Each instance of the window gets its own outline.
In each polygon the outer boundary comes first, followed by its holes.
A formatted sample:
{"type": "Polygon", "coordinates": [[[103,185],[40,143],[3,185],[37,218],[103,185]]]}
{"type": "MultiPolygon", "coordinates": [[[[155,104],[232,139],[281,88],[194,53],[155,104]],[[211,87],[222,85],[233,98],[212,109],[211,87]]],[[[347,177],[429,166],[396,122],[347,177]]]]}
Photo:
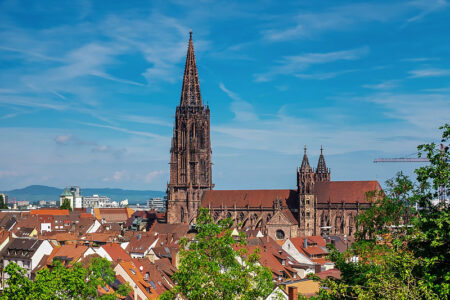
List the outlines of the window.
{"type": "Polygon", "coordinates": [[[310,217],[310,212],[306,212],[306,217],[310,217]]]}
{"type": "Polygon", "coordinates": [[[276,231],[276,238],[280,240],[284,239],[285,238],[285,234],[283,230],[280,229],[276,231]]]}
{"type": "Polygon", "coordinates": [[[310,200],[308,198],[306,201],[306,205],[309,205],[310,204],[310,200]]]}

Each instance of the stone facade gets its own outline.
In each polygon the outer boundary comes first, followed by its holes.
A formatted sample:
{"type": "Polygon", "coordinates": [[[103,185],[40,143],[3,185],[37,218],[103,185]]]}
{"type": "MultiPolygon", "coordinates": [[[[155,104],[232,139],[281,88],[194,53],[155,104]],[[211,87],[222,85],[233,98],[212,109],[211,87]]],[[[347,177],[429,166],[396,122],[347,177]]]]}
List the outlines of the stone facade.
{"type": "Polygon", "coordinates": [[[191,32],[190,36],[185,68],[180,104],[176,109],[175,120],[171,149],[170,170],[170,181],[167,187],[168,202],[167,219],[168,223],[190,223],[195,219],[197,211],[200,205],[203,190],[209,190],[213,187],[211,169],[210,115],[210,111],[208,106],[204,106],[202,101],[191,32]]]}
{"type": "Polygon", "coordinates": [[[297,189],[287,190],[213,190],[211,166],[210,115],[209,107],[202,104],[191,33],[189,43],[180,104],[176,110],[175,123],[171,149],[170,170],[170,182],[167,187],[168,206],[167,217],[168,223],[194,223],[200,205],[209,209],[215,221],[225,218],[233,218],[235,226],[247,229],[259,229],[264,233],[276,239],[283,239],[300,236],[322,235],[335,234],[352,236],[356,230],[356,216],[360,211],[371,207],[366,195],[367,191],[382,190],[377,181],[331,181],[331,174],[326,165],[322,147],[316,169],[310,166],[305,146],[302,162],[297,171],[297,189]]]}

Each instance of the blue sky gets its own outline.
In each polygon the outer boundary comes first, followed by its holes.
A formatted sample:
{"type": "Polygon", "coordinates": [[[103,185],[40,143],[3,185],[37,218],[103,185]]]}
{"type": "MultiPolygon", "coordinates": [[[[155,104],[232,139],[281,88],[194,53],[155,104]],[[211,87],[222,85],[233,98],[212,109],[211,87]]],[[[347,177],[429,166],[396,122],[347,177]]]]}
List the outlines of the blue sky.
{"type": "Polygon", "coordinates": [[[450,4],[445,1],[379,1],[367,2],[345,1],[175,1],[0,1],[0,191],[33,184],[42,184],[54,186],[109,187],[165,190],[168,174],[169,151],[175,108],[179,102],[189,29],[193,30],[194,43],[203,99],[210,104],[213,156],[213,179],[217,189],[295,188],[297,167],[303,154],[303,145],[307,145],[311,163],[315,166],[321,144],[334,180],[361,180],[378,179],[381,183],[402,169],[409,175],[417,164],[373,164],[373,158],[403,156],[415,153],[417,144],[439,140],[438,127],[450,119],[450,4]]]}

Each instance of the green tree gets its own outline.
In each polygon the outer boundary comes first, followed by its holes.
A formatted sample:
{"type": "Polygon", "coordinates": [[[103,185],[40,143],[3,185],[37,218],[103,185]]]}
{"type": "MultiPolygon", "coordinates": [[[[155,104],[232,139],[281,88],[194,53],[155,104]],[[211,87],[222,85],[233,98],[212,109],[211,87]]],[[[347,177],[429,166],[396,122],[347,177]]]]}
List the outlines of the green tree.
{"type": "Polygon", "coordinates": [[[357,240],[347,252],[339,253],[330,245],[330,258],[341,272],[341,279],[327,279],[321,282],[323,288],[317,298],[322,299],[447,299],[450,294],[450,247],[449,242],[450,222],[449,203],[444,201],[433,204],[440,195],[449,196],[447,189],[450,185],[450,165],[448,141],[450,134],[450,126],[446,124],[440,128],[443,132],[441,140],[443,147],[434,143],[418,145],[419,155],[427,157],[431,163],[416,170],[417,180],[416,185],[400,172],[396,178],[387,182],[386,194],[373,197],[373,206],[358,217],[358,229],[357,240]],[[352,262],[351,258],[357,256],[359,262],[352,262]],[[417,205],[419,210],[413,209],[417,205]]]}
{"type": "Polygon", "coordinates": [[[171,277],[177,285],[171,290],[161,295],[161,299],[173,299],[178,295],[191,299],[256,299],[269,295],[273,288],[272,275],[269,269],[262,266],[258,263],[258,253],[249,253],[245,248],[245,239],[242,233],[237,242],[231,235],[232,219],[221,220],[216,225],[207,209],[200,208],[196,226],[198,232],[194,240],[184,239],[180,240],[180,263],[178,271],[171,277]]]}
{"type": "Polygon", "coordinates": [[[448,202],[450,191],[450,154],[449,149],[450,125],[446,124],[440,128],[443,132],[441,141],[441,145],[434,143],[420,145],[418,148],[420,156],[426,156],[431,163],[416,170],[419,191],[417,193],[417,203],[422,209],[418,209],[417,216],[414,220],[414,231],[408,241],[408,246],[422,262],[415,270],[417,275],[424,278],[424,282],[442,298],[447,298],[450,294],[450,207],[448,202]],[[438,200],[444,197],[447,201],[441,201],[433,204],[433,200],[438,200]]]}
{"type": "Polygon", "coordinates": [[[3,195],[1,193],[0,195],[0,209],[8,209],[8,205],[5,203],[5,199],[3,195]]]}
{"type": "Polygon", "coordinates": [[[99,286],[103,287],[107,285],[111,285],[115,279],[114,272],[109,261],[105,259],[96,257],[85,267],[80,263],[76,263],[69,267],[66,267],[59,261],[55,259],[50,268],[44,268],[38,271],[34,282],[25,277],[25,271],[16,264],[12,263],[8,264],[4,271],[11,277],[6,280],[6,287],[0,297],[0,299],[39,299],[43,300],[58,299],[115,299],[120,296],[126,296],[131,290],[130,285],[120,285],[118,289],[115,293],[107,295],[99,296],[97,290],[99,286]]]}
{"type": "Polygon", "coordinates": [[[70,200],[68,198],[64,198],[63,201],[63,202],[60,207],[60,209],[69,209],[67,210],[72,211],[72,208],[70,204],[70,200]]]}

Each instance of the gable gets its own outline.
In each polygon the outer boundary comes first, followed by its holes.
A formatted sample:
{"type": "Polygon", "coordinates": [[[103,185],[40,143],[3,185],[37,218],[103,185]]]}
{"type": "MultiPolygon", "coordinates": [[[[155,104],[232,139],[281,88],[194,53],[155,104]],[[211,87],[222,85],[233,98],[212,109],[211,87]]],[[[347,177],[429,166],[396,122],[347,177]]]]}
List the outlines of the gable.
{"type": "Polygon", "coordinates": [[[279,211],[277,211],[274,215],[267,223],[267,225],[287,225],[291,226],[292,225],[296,225],[295,219],[293,219],[286,215],[286,212],[285,212],[281,210],[279,211]]]}

